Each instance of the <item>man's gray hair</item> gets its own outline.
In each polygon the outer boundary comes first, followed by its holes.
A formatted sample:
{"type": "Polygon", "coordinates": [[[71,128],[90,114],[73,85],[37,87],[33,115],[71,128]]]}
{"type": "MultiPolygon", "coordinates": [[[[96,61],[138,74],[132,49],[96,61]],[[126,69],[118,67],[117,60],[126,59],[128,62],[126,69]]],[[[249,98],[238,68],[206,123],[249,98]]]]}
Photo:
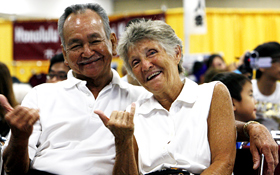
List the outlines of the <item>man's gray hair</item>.
{"type": "MultiPolygon", "coordinates": [[[[157,41],[170,56],[174,56],[176,52],[175,48],[178,46],[182,49],[182,42],[180,38],[176,35],[173,29],[169,25],[162,21],[158,20],[147,20],[149,21],[142,19],[144,20],[137,21],[139,22],[132,23],[128,26],[119,41],[118,48],[118,52],[120,56],[123,60],[128,72],[133,76],[132,71],[132,69],[128,61],[128,52],[130,48],[135,46],[136,43],[144,39],[148,39],[150,40],[157,41]]],[[[181,54],[181,59],[179,65],[178,63],[178,68],[179,74],[183,72],[184,70],[182,63],[183,54],[181,54]]]]}
{"type": "Polygon", "coordinates": [[[58,21],[58,29],[61,40],[61,42],[64,48],[65,48],[65,42],[63,32],[63,27],[66,20],[69,15],[73,13],[76,14],[80,14],[85,13],[86,10],[89,9],[95,12],[101,17],[106,35],[107,39],[109,39],[110,38],[111,30],[109,23],[109,19],[107,15],[105,10],[98,4],[94,3],[91,3],[87,4],[78,4],[72,5],[68,7],[64,10],[64,12],[58,21]]]}

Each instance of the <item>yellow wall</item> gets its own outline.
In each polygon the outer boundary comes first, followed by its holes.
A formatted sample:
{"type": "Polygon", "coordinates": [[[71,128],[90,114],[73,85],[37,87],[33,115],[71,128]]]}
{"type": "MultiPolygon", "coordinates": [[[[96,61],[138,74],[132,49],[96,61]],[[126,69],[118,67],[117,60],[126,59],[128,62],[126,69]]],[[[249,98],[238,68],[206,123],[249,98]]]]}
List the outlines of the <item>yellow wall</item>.
{"type": "MultiPolygon", "coordinates": [[[[280,42],[280,10],[259,10],[237,9],[230,9],[206,8],[207,24],[207,34],[201,35],[191,35],[189,41],[189,53],[223,53],[226,61],[228,63],[236,61],[236,57],[241,56],[245,51],[254,49],[258,45],[265,42],[272,41],[280,42]]],[[[170,24],[180,38],[184,41],[183,22],[183,8],[168,10],[167,13],[167,23],[170,24]]]]}
{"type": "Polygon", "coordinates": [[[0,61],[5,63],[9,68],[12,72],[12,66],[13,68],[12,61],[13,60],[12,53],[12,41],[13,43],[12,36],[12,23],[9,21],[5,21],[7,20],[0,19],[0,61]]]}
{"type": "MultiPolygon", "coordinates": [[[[280,10],[272,10],[232,9],[206,8],[207,24],[207,34],[201,35],[191,35],[189,41],[189,49],[190,53],[223,53],[225,59],[227,63],[235,61],[235,58],[240,56],[247,50],[251,50],[261,43],[269,41],[275,41],[280,42],[280,10]]],[[[27,82],[33,73],[47,73],[49,62],[47,61],[20,61],[15,62],[13,61],[12,34],[12,24],[10,21],[0,20],[0,61],[5,62],[8,66],[12,75],[17,76],[22,82],[27,82]]],[[[183,8],[178,8],[174,9],[170,9],[166,11],[166,21],[175,31],[177,35],[181,38],[184,44],[184,33],[183,8]]],[[[117,58],[113,58],[113,62],[118,63],[118,71],[121,72],[122,61],[117,58]]],[[[129,16],[129,14],[120,14],[116,15],[110,16],[110,20],[122,17],[129,16]]],[[[159,13],[158,9],[157,11],[148,11],[142,14],[159,13]]]]}

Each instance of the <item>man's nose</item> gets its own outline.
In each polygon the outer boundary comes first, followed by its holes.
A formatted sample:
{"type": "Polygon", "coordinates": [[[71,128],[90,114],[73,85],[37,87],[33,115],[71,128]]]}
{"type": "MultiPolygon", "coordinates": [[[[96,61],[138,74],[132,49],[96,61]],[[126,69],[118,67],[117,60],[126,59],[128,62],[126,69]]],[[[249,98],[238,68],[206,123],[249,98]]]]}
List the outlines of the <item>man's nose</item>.
{"type": "Polygon", "coordinates": [[[82,56],[85,57],[90,57],[94,54],[94,50],[91,48],[89,44],[85,44],[84,47],[83,53],[82,56]]]}

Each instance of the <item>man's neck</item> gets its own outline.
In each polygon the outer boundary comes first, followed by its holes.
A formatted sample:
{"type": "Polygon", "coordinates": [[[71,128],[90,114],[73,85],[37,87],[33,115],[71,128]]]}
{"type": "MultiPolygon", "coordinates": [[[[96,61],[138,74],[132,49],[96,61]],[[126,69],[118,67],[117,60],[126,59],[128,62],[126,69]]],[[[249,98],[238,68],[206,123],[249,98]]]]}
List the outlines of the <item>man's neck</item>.
{"type": "Polygon", "coordinates": [[[113,76],[113,72],[111,70],[109,74],[109,75],[105,77],[100,78],[100,77],[96,79],[92,79],[91,81],[87,81],[87,85],[86,85],[88,88],[93,94],[95,98],[96,99],[100,91],[112,81],[113,76]]]}
{"type": "MultiPolygon", "coordinates": [[[[91,91],[95,98],[97,98],[98,95],[100,91],[112,81],[113,75],[113,71],[112,73],[111,69],[107,76],[92,78],[86,77],[80,78],[82,77],[78,78],[81,79],[87,82],[86,85],[90,91],[91,91]]],[[[77,78],[75,75],[74,76],[77,78]]]]}
{"type": "Polygon", "coordinates": [[[269,79],[265,77],[260,77],[257,81],[257,85],[260,92],[264,95],[268,96],[274,93],[275,89],[276,89],[276,85],[277,81],[269,79]]]}

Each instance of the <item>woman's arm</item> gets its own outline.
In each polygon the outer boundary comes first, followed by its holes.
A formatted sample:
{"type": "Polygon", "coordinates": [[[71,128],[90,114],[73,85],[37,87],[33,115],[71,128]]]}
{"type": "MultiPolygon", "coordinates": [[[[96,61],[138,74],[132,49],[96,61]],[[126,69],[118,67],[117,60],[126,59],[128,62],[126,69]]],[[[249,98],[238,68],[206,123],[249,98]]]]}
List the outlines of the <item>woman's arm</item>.
{"type": "Polygon", "coordinates": [[[208,118],[208,138],[210,146],[211,154],[211,165],[201,174],[208,174],[231,175],[233,171],[236,153],[236,149],[235,145],[236,141],[236,134],[235,121],[231,99],[231,98],[227,89],[223,84],[217,83],[214,89],[211,105],[208,118]]]}

